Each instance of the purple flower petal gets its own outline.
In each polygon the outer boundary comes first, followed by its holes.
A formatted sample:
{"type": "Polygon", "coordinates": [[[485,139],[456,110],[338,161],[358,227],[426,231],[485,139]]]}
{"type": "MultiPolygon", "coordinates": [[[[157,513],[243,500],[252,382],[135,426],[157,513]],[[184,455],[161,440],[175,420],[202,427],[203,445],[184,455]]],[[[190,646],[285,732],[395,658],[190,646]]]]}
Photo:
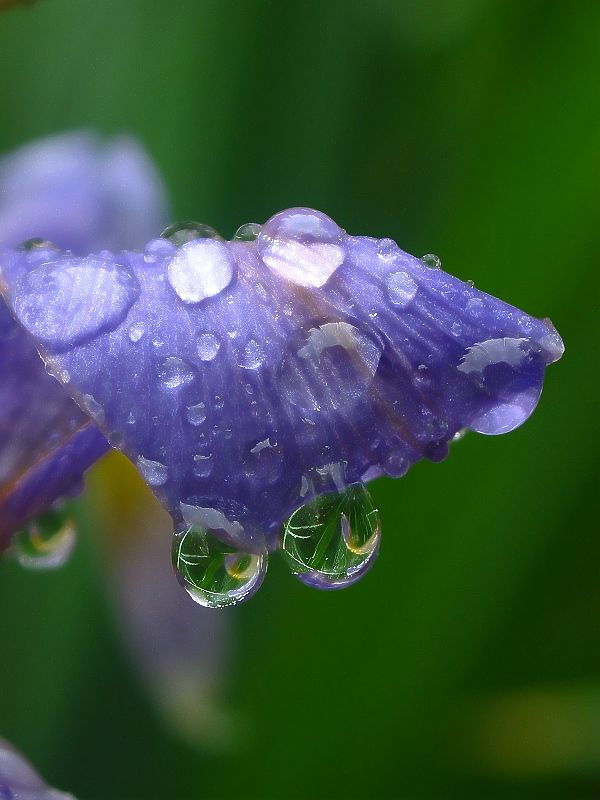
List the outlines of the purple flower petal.
{"type": "Polygon", "coordinates": [[[205,521],[227,542],[252,551],[278,547],[281,523],[314,492],[329,491],[385,473],[399,477],[418,459],[442,460],[454,435],[465,427],[492,435],[514,429],[533,412],[541,391],[544,368],[562,355],[562,342],[553,327],[401,251],[392,241],[348,236],[330,219],[309,209],[294,209],[276,215],[264,225],[257,241],[192,240],[178,248],[163,240],[151,242],[143,253],[131,251],[79,258],[63,253],[52,254],[40,266],[28,252],[5,253],[1,260],[0,282],[15,316],[33,337],[48,366],[109,439],[130,457],[177,523],[205,521]]]}
{"type": "MultiPolygon", "coordinates": [[[[0,161],[0,245],[14,245],[37,236],[41,241],[30,246],[30,262],[41,265],[57,253],[50,242],[83,254],[96,247],[134,246],[144,241],[164,221],[165,209],[164,193],[158,175],[140,147],[131,139],[123,136],[105,144],[91,134],[74,133],[34,142],[0,161]]],[[[107,441],[53,376],[49,375],[29,335],[16,322],[0,297],[0,492],[0,550],[6,546],[13,531],[29,518],[46,508],[52,501],[79,488],[83,471],[110,447],[107,441]]],[[[69,309],[55,297],[53,324],[68,330],[69,309]]]]}
{"type": "Polygon", "coordinates": [[[5,740],[0,739],[0,800],[74,800],[72,795],[49,788],[24,758],[5,740]]]}

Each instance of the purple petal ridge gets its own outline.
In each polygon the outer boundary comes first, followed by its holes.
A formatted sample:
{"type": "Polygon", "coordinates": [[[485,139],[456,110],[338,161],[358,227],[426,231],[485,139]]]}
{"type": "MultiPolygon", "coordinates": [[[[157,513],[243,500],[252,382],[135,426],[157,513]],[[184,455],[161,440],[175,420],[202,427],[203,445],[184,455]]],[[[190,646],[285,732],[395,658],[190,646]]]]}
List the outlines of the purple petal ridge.
{"type": "Polygon", "coordinates": [[[152,240],[144,252],[124,251],[77,258],[67,253],[49,253],[42,264],[31,253],[11,251],[0,257],[0,284],[15,317],[30,333],[52,372],[110,441],[127,454],[177,523],[206,519],[225,540],[250,550],[278,548],[280,524],[313,494],[387,474],[399,478],[418,459],[442,460],[454,435],[465,427],[490,435],[508,432],[524,422],[537,406],[546,366],[562,356],[562,341],[548,320],[538,320],[402,251],[391,240],[347,235],[330,218],[309,209],[293,209],[276,215],[264,225],[256,242],[194,240],[177,248],[165,240],[152,240]],[[57,324],[63,314],[69,317],[65,327],[57,324]]]}

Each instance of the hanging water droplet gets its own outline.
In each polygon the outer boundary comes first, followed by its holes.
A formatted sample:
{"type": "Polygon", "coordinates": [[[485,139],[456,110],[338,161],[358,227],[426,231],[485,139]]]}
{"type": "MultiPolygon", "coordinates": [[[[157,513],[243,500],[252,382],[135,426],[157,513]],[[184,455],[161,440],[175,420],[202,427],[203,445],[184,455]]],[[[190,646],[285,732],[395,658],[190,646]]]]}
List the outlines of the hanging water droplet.
{"type": "Polygon", "coordinates": [[[21,251],[28,252],[36,250],[58,250],[58,247],[52,242],[46,239],[35,237],[37,238],[32,238],[25,241],[20,244],[17,249],[21,251]]]}
{"type": "Polygon", "coordinates": [[[13,537],[11,549],[12,554],[21,566],[28,569],[41,570],[53,569],[63,566],[69,558],[76,542],[76,528],[64,505],[57,504],[31,521],[13,537]]]}
{"type": "Polygon", "coordinates": [[[464,429],[459,429],[454,435],[452,438],[452,441],[455,442],[461,441],[465,437],[468,432],[468,428],[462,428],[464,429]]]}
{"type": "Polygon", "coordinates": [[[247,223],[240,226],[236,231],[233,237],[233,241],[253,241],[257,239],[261,231],[262,226],[258,223],[247,223]]]}
{"type": "Polygon", "coordinates": [[[351,585],[363,576],[374,562],[378,552],[380,540],[380,522],[378,513],[364,484],[357,483],[350,486],[342,492],[322,494],[293,513],[284,526],[282,552],[293,573],[306,584],[322,589],[338,589],[351,585]]]}
{"type": "Polygon", "coordinates": [[[258,590],[265,576],[268,562],[267,553],[257,554],[240,552],[197,525],[187,525],[174,535],[172,551],[173,565],[178,579],[193,600],[203,606],[211,608],[221,608],[238,604],[248,599],[258,590]]]}
{"type": "Polygon", "coordinates": [[[435,254],[431,253],[427,253],[421,257],[421,261],[430,268],[435,269],[441,269],[441,259],[435,254]]]}
{"type": "Polygon", "coordinates": [[[293,208],[279,213],[270,218],[262,227],[257,243],[259,254],[268,268],[281,277],[301,286],[318,288],[324,285],[345,259],[346,253],[343,242],[344,232],[334,221],[322,213],[306,208],[293,208]]]}
{"type": "Polygon", "coordinates": [[[213,239],[222,240],[220,234],[211,226],[193,221],[185,221],[172,224],[166,227],[160,234],[161,238],[168,240],[176,246],[180,246],[191,241],[199,239],[213,239]]]}
{"type": "Polygon", "coordinates": [[[475,284],[476,283],[472,280],[470,279],[464,282],[471,288],[474,288],[475,284]]]}

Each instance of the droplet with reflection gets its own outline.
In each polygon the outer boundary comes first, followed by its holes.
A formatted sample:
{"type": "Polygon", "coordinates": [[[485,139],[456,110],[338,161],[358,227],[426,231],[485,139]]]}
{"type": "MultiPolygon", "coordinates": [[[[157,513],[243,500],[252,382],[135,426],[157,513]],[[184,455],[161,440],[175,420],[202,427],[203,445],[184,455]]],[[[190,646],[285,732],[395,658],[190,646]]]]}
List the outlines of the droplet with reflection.
{"type": "Polygon", "coordinates": [[[72,552],[76,542],[76,528],[67,507],[64,503],[58,503],[48,509],[29,522],[13,536],[11,548],[11,553],[15,560],[24,568],[35,570],[47,570],[59,568],[67,562],[72,552]]]}
{"type": "Polygon", "coordinates": [[[373,564],[378,554],[381,532],[379,515],[367,490],[363,484],[357,483],[351,485],[341,492],[323,494],[296,510],[285,523],[283,535],[282,551],[290,569],[303,583],[322,589],[338,589],[351,585],[362,577],[373,564]]]}
{"type": "Polygon", "coordinates": [[[250,598],[259,589],[266,573],[268,558],[266,553],[257,554],[242,552],[223,542],[203,528],[196,525],[186,525],[173,535],[172,559],[177,578],[193,600],[203,606],[211,608],[221,608],[238,604],[250,598]]]}
{"type": "Polygon", "coordinates": [[[184,244],[197,239],[223,239],[215,229],[208,225],[189,220],[181,222],[174,223],[166,227],[160,234],[161,238],[166,239],[176,246],[184,244]]]}

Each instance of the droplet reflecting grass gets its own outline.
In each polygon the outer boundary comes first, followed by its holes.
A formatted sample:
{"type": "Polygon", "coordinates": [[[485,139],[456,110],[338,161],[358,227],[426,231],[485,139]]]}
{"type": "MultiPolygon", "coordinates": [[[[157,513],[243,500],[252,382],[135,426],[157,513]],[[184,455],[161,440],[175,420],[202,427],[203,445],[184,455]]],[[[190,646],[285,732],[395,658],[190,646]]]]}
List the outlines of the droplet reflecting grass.
{"type": "Polygon", "coordinates": [[[324,494],[295,511],[284,526],[282,548],[285,559],[293,573],[306,584],[323,589],[336,589],[348,586],[360,579],[373,564],[378,552],[380,540],[380,522],[378,513],[368,492],[362,483],[350,485],[344,492],[324,494]]]}
{"type": "Polygon", "coordinates": [[[198,526],[189,525],[174,534],[172,552],[173,565],[178,579],[193,600],[203,606],[213,608],[220,608],[239,604],[253,595],[261,585],[267,570],[267,554],[256,554],[241,552],[228,545],[198,526]]]}
{"type": "Polygon", "coordinates": [[[185,221],[171,224],[160,233],[161,238],[166,239],[176,246],[179,246],[191,241],[198,239],[222,239],[219,233],[211,226],[193,221],[185,221]]]}

